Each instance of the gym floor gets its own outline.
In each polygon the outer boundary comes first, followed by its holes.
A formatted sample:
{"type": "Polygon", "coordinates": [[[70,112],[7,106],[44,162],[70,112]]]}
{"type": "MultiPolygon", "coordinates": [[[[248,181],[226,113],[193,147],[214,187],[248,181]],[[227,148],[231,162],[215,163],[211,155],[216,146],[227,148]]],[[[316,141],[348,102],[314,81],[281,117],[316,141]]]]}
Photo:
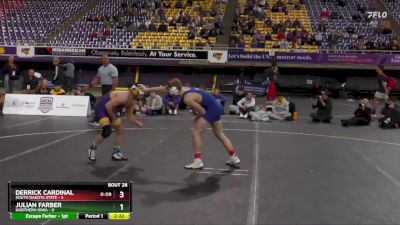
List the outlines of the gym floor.
{"type": "Polygon", "coordinates": [[[307,115],[312,111],[310,99],[300,98],[295,100],[300,116],[299,121],[287,122],[252,122],[232,116],[223,116],[225,132],[232,141],[242,161],[239,168],[230,168],[224,164],[227,156],[222,146],[213,136],[212,132],[207,132],[203,135],[204,147],[203,159],[206,168],[198,171],[184,170],[183,166],[191,162],[193,156],[191,138],[192,116],[186,112],[177,117],[162,116],[142,118],[145,127],[141,129],[135,128],[126,121],[126,136],[122,150],[129,160],[122,162],[111,161],[112,136],[97,152],[98,158],[95,163],[87,161],[87,148],[99,131],[88,127],[86,118],[19,116],[0,116],[0,203],[0,224],[171,224],[363,224],[398,224],[400,220],[400,143],[398,130],[381,130],[374,120],[370,126],[344,128],[340,127],[340,119],[351,116],[358,103],[334,100],[334,121],[330,124],[312,124],[307,115]],[[7,181],[133,181],[133,210],[132,219],[128,221],[22,221],[11,221],[7,213],[7,181]]]}

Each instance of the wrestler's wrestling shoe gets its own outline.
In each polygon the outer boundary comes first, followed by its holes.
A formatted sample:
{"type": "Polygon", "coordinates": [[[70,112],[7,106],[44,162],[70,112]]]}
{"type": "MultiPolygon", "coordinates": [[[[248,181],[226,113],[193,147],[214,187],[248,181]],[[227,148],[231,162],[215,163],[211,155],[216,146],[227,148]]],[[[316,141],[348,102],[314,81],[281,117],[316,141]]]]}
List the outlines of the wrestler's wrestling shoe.
{"type": "Polygon", "coordinates": [[[88,156],[89,160],[94,161],[96,161],[96,154],[94,149],[90,148],[88,150],[88,156]]]}
{"type": "Polygon", "coordinates": [[[187,169],[191,169],[195,170],[198,169],[202,169],[204,165],[201,159],[199,158],[198,158],[194,160],[194,162],[188,165],[185,165],[184,168],[187,169]]]}
{"type": "Polygon", "coordinates": [[[115,152],[117,153],[113,153],[112,156],[112,160],[118,161],[129,160],[120,152],[115,152]]]}
{"type": "Polygon", "coordinates": [[[237,155],[233,155],[229,157],[228,161],[226,161],[226,164],[230,166],[235,166],[239,164],[240,164],[240,160],[238,156],[237,155]]]}

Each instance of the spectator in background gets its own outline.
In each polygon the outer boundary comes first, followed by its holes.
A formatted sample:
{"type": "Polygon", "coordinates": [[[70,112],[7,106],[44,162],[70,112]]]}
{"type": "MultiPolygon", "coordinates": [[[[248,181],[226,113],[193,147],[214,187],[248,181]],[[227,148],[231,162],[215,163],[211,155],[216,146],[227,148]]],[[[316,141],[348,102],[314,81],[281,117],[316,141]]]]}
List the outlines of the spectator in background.
{"type": "Polygon", "coordinates": [[[395,51],[400,51],[400,46],[397,40],[392,40],[392,41],[389,45],[389,46],[388,50],[395,51]]]}
{"type": "Polygon", "coordinates": [[[376,111],[379,101],[384,100],[382,101],[387,101],[389,98],[389,91],[387,87],[388,79],[388,78],[383,71],[383,67],[381,66],[376,67],[377,79],[378,88],[375,94],[373,102],[373,107],[372,116],[375,117],[376,117],[376,111]]]}
{"type": "Polygon", "coordinates": [[[64,95],[66,94],[65,90],[60,87],[62,86],[57,85],[53,87],[55,88],[51,90],[50,93],[52,95],[64,95]]]}
{"type": "Polygon", "coordinates": [[[379,120],[379,126],[382,128],[399,128],[400,126],[400,106],[396,104],[395,103],[394,101],[390,100],[386,103],[387,110],[384,117],[379,120]]]}
{"type": "Polygon", "coordinates": [[[354,126],[365,126],[370,124],[371,120],[371,113],[372,111],[370,107],[368,99],[364,98],[365,99],[360,100],[358,107],[354,113],[354,117],[350,119],[345,120],[341,120],[341,123],[343,127],[354,126]]]}
{"type": "Polygon", "coordinates": [[[244,119],[248,118],[248,116],[249,112],[254,111],[255,107],[255,98],[254,98],[252,93],[247,93],[246,97],[241,99],[237,104],[238,107],[240,112],[239,118],[244,118],[244,119]]]}
{"type": "Polygon", "coordinates": [[[40,94],[45,95],[50,94],[50,92],[49,83],[47,79],[43,79],[39,81],[39,85],[37,87],[35,92],[36,94],[40,94]]]}
{"type": "Polygon", "coordinates": [[[285,4],[281,7],[281,11],[286,15],[288,15],[288,8],[285,4]]]}
{"type": "Polygon", "coordinates": [[[152,49],[160,49],[160,47],[157,42],[155,42],[152,47],[152,49]]]}
{"type": "Polygon", "coordinates": [[[163,102],[166,112],[168,112],[168,115],[178,115],[178,110],[180,102],[181,104],[181,99],[180,95],[176,95],[172,93],[169,93],[163,97],[163,102]]]}
{"type": "Polygon", "coordinates": [[[383,35],[392,34],[392,30],[390,21],[389,20],[385,20],[383,23],[383,27],[382,32],[383,35]]]}
{"type": "Polygon", "coordinates": [[[313,122],[319,122],[330,123],[332,119],[332,103],[327,94],[325,93],[327,92],[321,92],[321,95],[317,96],[316,103],[311,107],[316,108],[317,108],[317,112],[315,113],[311,113],[310,115],[312,119],[313,122]]]}
{"type": "Polygon", "coordinates": [[[149,95],[150,96],[146,98],[146,114],[151,116],[160,115],[162,114],[163,102],[162,98],[154,92],[150,92],[149,95]]]}
{"type": "Polygon", "coordinates": [[[74,87],[76,79],[75,74],[75,65],[71,62],[63,65],[65,70],[64,75],[64,83],[66,91],[72,91],[73,86],[74,87]]]}
{"type": "Polygon", "coordinates": [[[178,0],[175,4],[175,8],[179,9],[184,8],[184,6],[182,2],[182,0],[178,0]]]}
{"type": "Polygon", "coordinates": [[[365,44],[365,49],[370,50],[374,50],[375,48],[375,42],[374,44],[373,40],[369,39],[365,44]]]}
{"type": "Polygon", "coordinates": [[[272,36],[270,32],[267,32],[264,38],[265,41],[272,41],[272,36]]]}
{"type": "Polygon", "coordinates": [[[266,27],[272,27],[273,26],[273,22],[271,18],[269,16],[267,19],[266,17],[265,23],[266,27]]]}
{"type": "Polygon", "coordinates": [[[177,41],[173,47],[173,49],[182,49],[182,47],[179,41],[177,41]]]}
{"type": "Polygon", "coordinates": [[[188,35],[188,39],[190,40],[194,40],[196,37],[196,33],[195,29],[190,29],[188,35]]]}
{"type": "Polygon", "coordinates": [[[369,23],[369,25],[374,32],[374,34],[378,34],[380,30],[379,28],[378,30],[379,24],[379,23],[377,19],[372,19],[369,23]]]}
{"type": "Polygon", "coordinates": [[[279,7],[275,4],[274,4],[271,9],[272,12],[279,12],[279,7]]]}
{"type": "Polygon", "coordinates": [[[89,97],[91,109],[93,110],[96,102],[96,97],[92,94],[85,91],[85,88],[77,86],[76,85],[73,89],[72,93],[73,95],[82,96],[87,96],[89,97]]]}
{"type": "Polygon", "coordinates": [[[229,105],[230,114],[237,115],[239,115],[240,111],[239,112],[239,107],[237,105],[238,102],[242,99],[246,97],[246,92],[245,94],[243,86],[239,86],[233,97],[232,105],[229,105]]]}
{"type": "Polygon", "coordinates": [[[35,77],[35,71],[33,69],[29,69],[23,85],[23,89],[25,94],[34,94],[36,89],[37,88],[39,84],[39,80],[35,77]]]}
{"type": "Polygon", "coordinates": [[[331,11],[330,19],[334,20],[339,19],[341,19],[339,13],[337,11],[333,11],[332,13],[331,11]]]}
{"type": "Polygon", "coordinates": [[[268,108],[264,105],[260,105],[262,106],[256,106],[256,107],[255,111],[250,112],[249,115],[252,121],[261,121],[265,122],[269,121],[269,118],[271,114],[271,112],[266,109],[268,108]]]}
{"type": "Polygon", "coordinates": [[[143,49],[144,47],[142,43],[140,42],[139,42],[136,47],[138,49],[143,49]]]}
{"type": "Polygon", "coordinates": [[[289,111],[289,103],[282,95],[272,102],[272,111],[270,115],[270,118],[278,120],[289,120],[291,117],[292,116],[290,112],[289,111]]]}
{"type": "Polygon", "coordinates": [[[139,25],[138,30],[140,32],[147,32],[148,30],[147,26],[146,26],[145,22],[143,22],[139,25]]]}
{"type": "Polygon", "coordinates": [[[266,99],[267,101],[271,101],[275,100],[276,94],[276,81],[279,75],[278,67],[276,63],[273,63],[271,68],[265,69],[263,72],[267,85],[267,90],[266,99]]]}
{"type": "Polygon", "coordinates": [[[224,114],[224,110],[225,104],[227,100],[227,98],[221,94],[220,95],[220,91],[219,88],[215,88],[213,92],[213,96],[217,101],[218,102],[221,104],[222,112],[222,114],[224,114]]]}
{"type": "Polygon", "coordinates": [[[159,25],[158,30],[158,32],[168,32],[168,28],[166,24],[163,22],[159,25]]]}
{"type": "Polygon", "coordinates": [[[60,60],[58,57],[54,57],[53,59],[54,71],[53,77],[52,82],[53,80],[54,85],[63,86],[65,85],[65,65],[61,64],[60,65],[60,60]]]}
{"type": "Polygon", "coordinates": [[[320,14],[320,17],[323,21],[325,19],[329,19],[329,15],[330,17],[328,10],[325,8],[323,8],[320,14]]]}
{"type": "Polygon", "coordinates": [[[296,28],[301,28],[302,26],[301,21],[298,19],[296,19],[293,23],[293,27],[296,28]]]}
{"type": "Polygon", "coordinates": [[[156,32],[157,31],[157,27],[156,26],[153,22],[153,20],[149,25],[148,30],[151,32],[156,32]]]}
{"type": "Polygon", "coordinates": [[[318,25],[318,29],[319,31],[324,33],[327,32],[328,25],[327,20],[321,20],[319,24],[318,25]]]}
{"type": "Polygon", "coordinates": [[[18,67],[14,60],[14,56],[9,56],[7,62],[4,66],[2,71],[4,87],[5,89],[5,93],[13,93],[13,91],[14,87],[18,84],[20,72],[18,67]]]}
{"type": "Polygon", "coordinates": [[[239,41],[237,45],[238,48],[243,48],[241,49],[245,48],[245,42],[243,37],[241,37],[240,36],[239,41]]]}
{"type": "Polygon", "coordinates": [[[289,17],[288,19],[286,19],[284,23],[287,28],[289,28],[293,26],[293,24],[290,19],[289,17]]]}

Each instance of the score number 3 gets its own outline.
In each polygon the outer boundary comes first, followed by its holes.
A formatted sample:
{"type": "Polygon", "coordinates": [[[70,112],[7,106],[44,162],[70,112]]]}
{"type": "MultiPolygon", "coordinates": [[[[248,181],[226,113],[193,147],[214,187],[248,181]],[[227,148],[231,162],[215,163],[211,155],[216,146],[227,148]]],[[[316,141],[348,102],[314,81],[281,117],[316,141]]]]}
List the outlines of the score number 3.
{"type": "MultiPolygon", "coordinates": [[[[124,191],[120,191],[119,197],[122,198],[126,197],[125,196],[125,195],[124,191]]],[[[124,204],[120,204],[120,210],[123,211],[124,209],[124,204]]]]}

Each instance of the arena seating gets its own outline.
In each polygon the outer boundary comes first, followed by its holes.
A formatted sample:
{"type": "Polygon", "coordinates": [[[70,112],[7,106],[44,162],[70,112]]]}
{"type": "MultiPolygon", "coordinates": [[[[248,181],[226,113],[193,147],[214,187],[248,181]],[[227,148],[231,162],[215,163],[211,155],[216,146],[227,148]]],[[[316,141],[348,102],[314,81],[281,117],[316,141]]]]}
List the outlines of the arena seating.
{"type": "MultiPolygon", "coordinates": [[[[377,47],[381,39],[384,39],[385,44],[389,44],[392,39],[392,35],[387,35],[382,37],[378,34],[374,33],[374,29],[369,24],[366,18],[366,15],[362,15],[362,20],[354,21],[351,16],[358,12],[358,5],[364,5],[367,9],[373,7],[373,0],[350,0],[346,1],[346,5],[342,7],[334,1],[320,0],[307,0],[306,5],[311,21],[313,30],[316,32],[321,21],[320,13],[325,7],[331,16],[333,13],[337,14],[337,19],[329,18],[327,22],[328,26],[327,31],[322,33],[323,37],[322,48],[325,49],[333,48],[329,42],[329,35],[334,31],[339,37],[336,45],[336,49],[341,50],[353,49],[353,44],[360,38],[364,41],[373,41],[377,47]],[[343,35],[348,27],[353,27],[357,36],[356,38],[343,36],[343,35]]],[[[384,19],[378,19],[379,25],[381,27],[384,19]]]]}
{"type": "Polygon", "coordinates": [[[2,0],[0,4],[0,25],[1,27],[0,42],[9,45],[15,45],[17,41],[24,41],[26,42],[39,40],[45,37],[47,33],[53,30],[58,26],[62,24],[65,20],[78,11],[89,1],[87,0],[74,0],[76,1],[62,0],[49,1],[43,0],[2,0]]]}
{"type": "Polygon", "coordinates": [[[400,23],[400,1],[396,0],[382,0],[382,1],[386,7],[394,16],[397,22],[400,23]]]}
{"type": "Polygon", "coordinates": [[[100,0],[97,4],[91,11],[87,13],[68,29],[66,30],[53,40],[50,42],[55,45],[74,45],[81,44],[88,47],[93,46],[108,47],[119,48],[117,47],[126,48],[129,44],[130,40],[135,37],[136,33],[129,31],[126,27],[118,28],[110,22],[110,23],[102,21],[101,17],[112,20],[114,16],[118,15],[122,16],[125,21],[131,21],[134,23],[140,23],[148,19],[146,15],[141,11],[139,6],[139,13],[137,16],[123,15],[124,10],[121,6],[122,2],[128,4],[129,0],[116,0],[112,1],[104,0],[100,0]]]}
{"type": "MultiPolygon", "coordinates": [[[[80,44],[89,47],[94,46],[118,48],[125,48],[129,46],[135,48],[140,44],[145,48],[151,48],[156,42],[160,48],[165,48],[179,42],[182,47],[186,48],[199,42],[214,44],[216,43],[216,37],[211,37],[207,40],[203,40],[200,36],[193,40],[188,40],[187,36],[189,31],[187,27],[180,24],[176,26],[168,26],[168,32],[141,32],[131,29],[126,25],[128,21],[137,28],[143,23],[149,24],[152,20],[158,29],[161,21],[155,19],[156,8],[147,7],[150,1],[138,0],[137,15],[129,15],[121,5],[126,3],[130,8],[130,1],[126,0],[118,0],[112,1],[102,0],[97,3],[96,7],[87,13],[68,29],[51,41],[51,44],[58,45],[76,45],[80,44]],[[123,23],[121,26],[117,26],[113,19],[117,15],[123,23]],[[109,20],[110,18],[111,22],[104,22],[104,19],[109,20]]],[[[221,19],[225,10],[225,4],[220,4],[215,1],[193,1],[193,5],[181,9],[175,8],[176,0],[166,0],[171,4],[171,8],[164,8],[166,20],[164,23],[168,25],[170,18],[175,18],[180,11],[189,12],[191,16],[195,16],[195,4],[199,5],[206,10],[210,10],[216,7],[220,7],[221,19]]],[[[211,16],[203,18],[207,21],[213,23],[215,18],[211,16]]],[[[201,27],[196,27],[197,32],[200,32],[201,27]]]]}
{"type": "MultiPolygon", "coordinates": [[[[314,35],[311,26],[310,21],[307,14],[307,10],[304,5],[300,5],[301,9],[294,9],[294,5],[300,2],[297,0],[291,2],[294,4],[288,4],[287,0],[281,1],[288,6],[288,12],[286,16],[284,12],[272,12],[271,8],[278,0],[267,0],[269,7],[263,10],[264,14],[271,19],[274,24],[284,23],[288,18],[293,22],[297,19],[301,22],[301,26],[311,35],[314,35]]],[[[273,48],[273,44],[277,41],[277,34],[272,33],[272,28],[266,25],[265,20],[255,19],[256,27],[255,32],[260,31],[263,36],[264,36],[268,33],[272,34],[272,41],[265,41],[265,47],[261,48],[257,48],[251,47],[252,35],[244,35],[240,33],[233,32],[232,35],[238,39],[242,36],[244,36],[246,50],[251,51],[266,51],[273,48]]],[[[305,45],[296,46],[291,43],[290,44],[289,49],[275,49],[276,51],[281,52],[294,52],[290,48],[294,48],[296,52],[297,51],[318,52],[318,46],[305,44],[305,45]]],[[[246,4],[251,4],[249,0],[239,0],[239,8],[243,8],[246,7],[246,4]]],[[[242,13],[240,16],[243,19],[248,20],[250,16],[242,13]]],[[[286,29],[286,31],[293,31],[296,29],[292,27],[286,29]]]]}
{"type": "MultiPolygon", "coordinates": [[[[176,27],[174,26],[168,26],[168,32],[140,32],[136,38],[132,40],[131,45],[132,49],[136,47],[140,44],[145,48],[152,48],[155,43],[162,49],[167,48],[174,45],[178,42],[180,46],[184,49],[195,46],[199,44],[203,46],[207,43],[211,45],[216,44],[216,37],[210,37],[206,40],[199,36],[194,39],[188,39],[188,35],[189,31],[188,27],[178,23],[176,27]]],[[[220,15],[219,13],[220,18],[223,18],[225,12],[226,4],[215,0],[204,1],[206,0],[191,1],[193,2],[191,6],[186,6],[185,9],[175,8],[177,0],[166,0],[163,2],[169,2],[171,7],[164,9],[167,20],[165,24],[169,25],[168,24],[171,18],[176,18],[180,11],[184,13],[189,13],[191,17],[201,14],[196,10],[196,6],[200,6],[204,11],[210,11],[215,8],[219,8],[220,15]]],[[[214,24],[215,17],[211,16],[205,16],[204,20],[208,23],[214,24]]],[[[197,25],[196,30],[196,34],[200,33],[202,27],[197,25]]],[[[157,29],[161,23],[160,21],[156,21],[155,24],[157,29]]],[[[181,1],[185,4],[186,4],[186,1],[181,1]]]]}

